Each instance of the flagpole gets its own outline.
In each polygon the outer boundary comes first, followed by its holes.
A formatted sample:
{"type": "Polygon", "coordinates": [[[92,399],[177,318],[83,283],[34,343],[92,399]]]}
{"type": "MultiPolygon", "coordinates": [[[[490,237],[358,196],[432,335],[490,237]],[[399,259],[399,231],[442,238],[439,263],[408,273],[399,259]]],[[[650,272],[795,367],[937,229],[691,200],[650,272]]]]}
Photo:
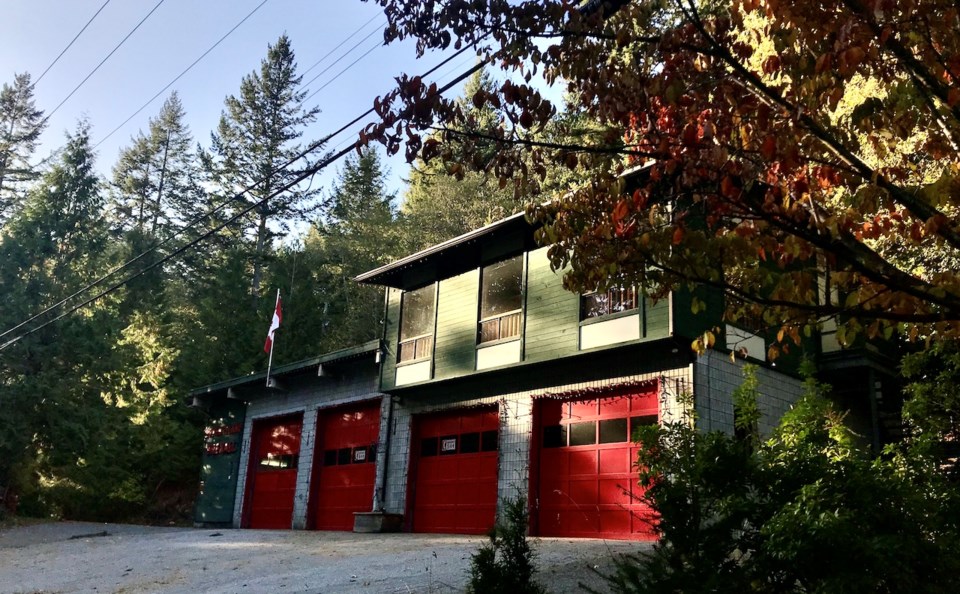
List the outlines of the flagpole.
{"type": "MultiPolygon", "coordinates": [[[[273,354],[275,343],[275,330],[274,333],[273,338],[271,341],[267,372],[266,379],[266,387],[270,388],[270,375],[272,367],[272,362],[273,354]]],[[[276,308],[279,303],[280,297],[280,290],[278,287],[275,308],[274,312],[276,312],[276,308]]]]}

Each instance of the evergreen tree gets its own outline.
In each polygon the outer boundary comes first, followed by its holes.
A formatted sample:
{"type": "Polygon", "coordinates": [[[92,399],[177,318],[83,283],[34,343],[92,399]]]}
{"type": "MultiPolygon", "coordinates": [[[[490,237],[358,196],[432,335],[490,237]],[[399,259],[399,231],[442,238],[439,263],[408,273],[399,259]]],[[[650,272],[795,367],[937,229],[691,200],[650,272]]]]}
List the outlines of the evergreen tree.
{"type": "MultiPolygon", "coordinates": [[[[35,494],[40,475],[51,485],[78,480],[77,473],[89,472],[85,461],[106,444],[108,428],[114,425],[101,395],[106,372],[113,364],[108,338],[118,327],[108,299],[36,332],[0,351],[0,382],[3,386],[3,410],[17,411],[17,418],[0,418],[0,481],[5,477],[26,494],[35,494]]],[[[103,271],[107,234],[102,214],[103,202],[89,138],[89,126],[82,122],[60,153],[59,159],[30,191],[5,228],[0,245],[0,292],[6,297],[0,305],[0,323],[5,330],[73,292],[103,271]]]]}
{"type": "Polygon", "coordinates": [[[458,132],[448,130],[449,152],[437,156],[428,162],[418,159],[412,170],[408,189],[405,195],[402,211],[409,232],[405,235],[407,251],[415,251],[446,240],[503,218],[520,210],[523,205],[513,199],[514,189],[501,183],[487,171],[495,165],[488,159],[492,153],[492,142],[488,139],[500,125],[500,114],[487,104],[477,109],[470,100],[478,92],[494,92],[494,82],[484,69],[471,76],[459,101],[461,109],[467,114],[466,125],[458,132]],[[467,171],[454,164],[458,159],[457,153],[469,147],[476,151],[478,161],[476,170],[467,171]]]}
{"type": "Polygon", "coordinates": [[[15,75],[13,84],[4,84],[0,92],[0,223],[8,216],[11,208],[15,203],[18,188],[23,182],[34,178],[35,174],[32,167],[28,161],[35,149],[39,137],[46,125],[43,112],[35,107],[30,75],[25,73],[15,75]]]}
{"type": "Polygon", "coordinates": [[[358,156],[349,156],[332,190],[324,218],[316,224],[306,238],[305,253],[315,276],[322,317],[319,321],[321,340],[318,346],[321,350],[345,347],[376,338],[380,335],[380,321],[382,314],[382,291],[378,288],[359,284],[353,281],[354,276],[384,264],[400,255],[399,237],[393,206],[394,195],[386,189],[385,174],[377,152],[368,149],[358,156]]]}
{"type": "Polygon", "coordinates": [[[149,120],[149,133],[140,132],[133,137],[131,146],[122,151],[113,171],[114,205],[119,225],[125,229],[133,229],[144,235],[155,237],[169,231],[171,226],[182,225],[195,217],[203,206],[197,159],[192,149],[192,138],[188,127],[184,121],[186,115],[175,91],[164,103],[158,115],[149,120]]]}
{"type": "Polygon", "coordinates": [[[303,128],[315,119],[318,108],[305,109],[302,104],[307,92],[298,90],[302,77],[296,74],[295,56],[289,40],[285,35],[268,48],[268,52],[259,69],[242,79],[239,96],[228,96],[217,130],[212,136],[211,154],[203,156],[222,196],[229,196],[244,188],[252,188],[238,200],[236,210],[256,204],[244,227],[243,239],[252,261],[252,273],[248,283],[255,310],[258,306],[265,264],[272,249],[272,239],[288,230],[289,223],[295,220],[306,220],[312,209],[311,199],[317,192],[296,186],[268,199],[301,173],[306,166],[303,161],[287,166],[302,150],[295,141],[303,135],[303,128]]]}
{"type": "MultiPolygon", "coordinates": [[[[164,103],[158,115],[149,121],[149,133],[140,132],[132,138],[132,144],[121,152],[113,171],[111,210],[114,218],[113,225],[124,235],[126,258],[132,257],[147,251],[201,214],[208,206],[201,184],[199,162],[192,148],[192,139],[178,95],[174,92],[164,103]]],[[[157,289],[164,285],[164,270],[155,268],[134,279],[127,287],[128,300],[134,308],[151,305],[156,311],[160,309],[163,291],[157,289]]],[[[194,256],[185,262],[181,260],[179,271],[183,272],[196,265],[194,256]]],[[[164,255],[163,251],[154,251],[143,262],[147,265],[164,255]]]]}

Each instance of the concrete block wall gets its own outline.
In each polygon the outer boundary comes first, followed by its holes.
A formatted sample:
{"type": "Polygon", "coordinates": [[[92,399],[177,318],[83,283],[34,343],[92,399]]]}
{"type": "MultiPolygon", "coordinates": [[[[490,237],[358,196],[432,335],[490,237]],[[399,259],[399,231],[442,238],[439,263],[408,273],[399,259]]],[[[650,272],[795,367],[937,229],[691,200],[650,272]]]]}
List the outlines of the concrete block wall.
{"type": "Polygon", "coordinates": [[[383,397],[377,390],[378,379],[375,374],[375,369],[371,364],[369,372],[347,374],[351,377],[312,378],[302,386],[292,386],[288,392],[266,392],[252,396],[248,403],[243,433],[233,520],[233,527],[240,527],[249,468],[253,422],[264,419],[302,413],[303,421],[292,525],[293,529],[304,529],[306,525],[315,443],[318,409],[330,407],[383,397]]]}
{"type": "Polygon", "coordinates": [[[643,383],[652,380],[660,380],[660,413],[662,422],[683,418],[683,409],[679,396],[692,390],[692,366],[650,373],[625,376],[590,382],[549,386],[535,390],[524,391],[477,399],[458,399],[453,397],[421,403],[410,398],[394,398],[390,432],[389,454],[386,469],[386,485],[383,501],[384,509],[390,513],[406,513],[411,445],[411,424],[414,415],[463,408],[497,405],[501,421],[499,438],[498,507],[505,498],[529,496],[531,449],[533,442],[533,409],[536,398],[554,395],[643,383]]]}
{"type": "MultiPolygon", "coordinates": [[[[733,434],[734,428],[734,413],[732,399],[733,391],[743,383],[743,369],[745,362],[739,359],[731,361],[729,355],[709,350],[694,363],[694,392],[698,426],[705,431],[720,431],[733,434]]],[[[756,366],[756,373],[760,395],[759,402],[761,417],[758,427],[762,436],[770,435],[777,426],[782,415],[790,409],[803,393],[802,381],[771,368],[756,366]]]]}

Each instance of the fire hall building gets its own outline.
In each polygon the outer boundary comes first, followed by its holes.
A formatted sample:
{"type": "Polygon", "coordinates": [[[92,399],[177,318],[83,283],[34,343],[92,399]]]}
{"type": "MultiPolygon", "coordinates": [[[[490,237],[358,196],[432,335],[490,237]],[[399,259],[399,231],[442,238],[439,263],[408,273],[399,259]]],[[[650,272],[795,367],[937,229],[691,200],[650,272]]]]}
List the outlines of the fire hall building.
{"type": "Polygon", "coordinates": [[[209,412],[201,491],[196,508],[196,523],[231,527],[484,534],[494,524],[499,504],[507,498],[522,497],[528,501],[532,535],[624,539],[651,539],[651,515],[643,503],[634,466],[637,450],[631,436],[638,425],[678,419],[691,406],[701,429],[733,431],[732,391],[742,382],[742,358],[732,362],[729,350],[737,350],[758,366],[763,430],[769,431],[803,391],[790,358],[778,360],[776,368],[764,361],[769,338],[721,322],[722,302],[707,295],[708,311],[692,316],[689,294],[675,293],[654,303],[635,287],[619,287],[603,293],[576,294],[562,288],[562,273],[552,270],[544,248],[536,246],[532,227],[521,213],[360,275],[356,281],[386,287],[384,332],[380,340],[274,369],[269,388],[262,373],[197,389],[193,400],[209,412]],[[692,340],[714,326],[723,329],[715,348],[698,357],[689,348],[692,340]]]}

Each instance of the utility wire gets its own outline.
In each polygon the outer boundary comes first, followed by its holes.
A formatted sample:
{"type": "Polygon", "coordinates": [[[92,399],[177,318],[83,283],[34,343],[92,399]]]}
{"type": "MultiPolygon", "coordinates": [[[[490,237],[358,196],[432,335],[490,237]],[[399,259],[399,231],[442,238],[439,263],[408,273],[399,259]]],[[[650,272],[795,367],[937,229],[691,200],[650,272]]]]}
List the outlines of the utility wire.
{"type": "MultiPolygon", "coordinates": [[[[303,171],[297,178],[263,199],[250,205],[226,221],[184,245],[160,260],[149,265],[125,279],[75,306],[58,316],[0,345],[0,351],[51,324],[115,291],[136,278],[161,265],[224,228],[274,197],[317,173],[325,167],[341,158],[357,147],[356,143],[324,159],[319,163],[303,171]]],[[[238,199],[259,183],[255,182],[212,210],[189,223],[166,239],[145,251],[56,304],[47,308],[29,319],[2,333],[0,337],[5,336],[64,304],[72,298],[101,284],[114,274],[127,268],[134,263],[170,241],[184,231],[238,199]]],[[[327,141],[375,111],[370,108],[337,131],[316,142],[279,169],[284,169],[296,161],[319,148],[327,141]]],[[[441,95],[490,63],[491,57],[479,59],[473,66],[439,89],[437,93],[441,95]]],[[[419,77],[425,78],[466,51],[469,47],[464,47],[439,63],[419,77]]],[[[589,14],[604,4],[604,0],[590,0],[578,9],[582,14],[589,14]]],[[[614,13],[624,4],[626,0],[613,0],[614,13]]],[[[161,0],[137,27],[165,1],[161,0]]]]}
{"type": "Polygon", "coordinates": [[[379,42],[373,46],[325,83],[305,98],[301,103],[304,103],[309,100],[340,77],[342,75],[349,70],[356,64],[371,53],[380,46],[379,42]]]}
{"type": "Polygon", "coordinates": [[[93,75],[142,25],[163,3],[166,0],[159,0],[157,3],[139,22],[100,62],[50,113],[46,115],[45,120],[49,120],[93,75]]]}
{"type": "MultiPolygon", "coordinates": [[[[150,270],[169,261],[174,257],[226,227],[274,197],[317,173],[325,167],[346,155],[356,147],[356,141],[352,145],[306,169],[293,181],[261,200],[249,206],[226,221],[177,249],[161,259],[147,266],[90,298],[72,307],[63,313],[15,337],[0,345],[0,351],[28,336],[111,293],[150,270]]],[[[205,219],[240,199],[245,194],[259,185],[259,179],[204,214],[191,221],[165,239],[108,272],[104,275],[65,298],[0,334],[0,338],[8,335],[62,306],[82,294],[99,286],[116,274],[125,270],[205,219]]],[[[277,169],[283,170],[376,111],[372,107],[334,132],[315,142],[277,169]]],[[[472,74],[484,65],[485,61],[479,63],[437,91],[441,95],[459,82],[472,74]]],[[[458,57],[470,48],[464,47],[420,76],[425,78],[458,57]]]]}
{"type": "Polygon", "coordinates": [[[109,3],[111,0],[106,0],[95,13],[60,53],[46,68],[37,79],[33,82],[33,86],[39,83],[50,70],[71,47],[109,3]]]}
{"type": "Polygon", "coordinates": [[[342,47],[348,41],[360,32],[364,28],[380,16],[381,16],[381,13],[376,14],[345,38],[308,68],[301,73],[301,75],[305,75],[321,63],[332,54],[342,47]]]}
{"type": "Polygon", "coordinates": [[[235,25],[193,62],[124,121],[105,136],[99,140],[93,148],[95,149],[121,129],[173,85],[191,70],[210,53],[263,6],[270,0],[263,0],[235,25]]]}
{"type": "MultiPolygon", "coordinates": [[[[380,31],[379,29],[374,29],[355,44],[335,61],[329,65],[316,75],[307,81],[301,84],[301,88],[307,86],[333,67],[351,53],[361,44],[368,39],[374,34],[380,31]]],[[[373,47],[375,48],[381,45],[379,42],[373,47]]]]}

